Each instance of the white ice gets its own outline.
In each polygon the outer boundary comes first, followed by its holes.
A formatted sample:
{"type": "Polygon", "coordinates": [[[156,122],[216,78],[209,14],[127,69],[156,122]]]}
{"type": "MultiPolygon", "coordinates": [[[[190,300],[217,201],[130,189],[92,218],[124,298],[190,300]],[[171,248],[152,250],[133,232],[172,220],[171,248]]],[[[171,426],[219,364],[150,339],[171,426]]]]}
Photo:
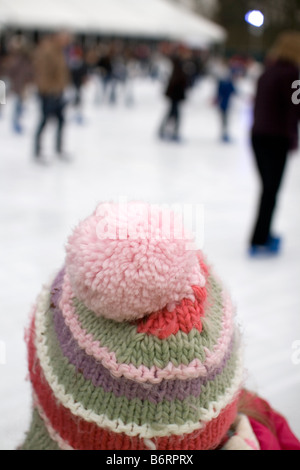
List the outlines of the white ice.
{"type": "Polygon", "coordinates": [[[15,449],[22,441],[30,422],[31,410],[30,384],[27,379],[26,350],[24,336],[31,308],[41,287],[64,262],[64,245],[69,234],[78,221],[92,212],[98,202],[105,200],[133,199],[157,203],[203,205],[205,215],[204,252],[231,292],[244,338],[247,386],[265,398],[288,419],[294,432],[300,437],[300,299],[299,290],[300,268],[300,215],[299,154],[291,155],[281,192],[275,222],[277,231],[285,237],[281,257],[267,260],[252,260],[247,255],[247,245],[257,204],[259,185],[249,141],[253,87],[243,86],[239,97],[235,99],[230,123],[233,143],[223,145],[219,139],[219,118],[213,105],[214,85],[206,79],[193,90],[184,106],[182,121],[183,143],[160,142],[157,138],[157,130],[166,108],[160,83],[143,78],[134,84],[134,104],[127,107],[123,97],[112,107],[105,102],[95,104],[95,83],[91,82],[85,89],[84,125],[78,125],[74,119],[74,111],[69,108],[66,135],[66,148],[73,159],[72,163],[59,162],[53,151],[54,128],[50,125],[45,133],[45,152],[50,164],[46,167],[36,165],[32,158],[32,139],[38,116],[37,102],[33,97],[28,100],[23,120],[25,129],[24,135],[16,136],[11,131],[12,99],[3,107],[0,122],[0,189],[1,193],[0,220],[1,271],[0,362],[0,450],[15,449]]]}

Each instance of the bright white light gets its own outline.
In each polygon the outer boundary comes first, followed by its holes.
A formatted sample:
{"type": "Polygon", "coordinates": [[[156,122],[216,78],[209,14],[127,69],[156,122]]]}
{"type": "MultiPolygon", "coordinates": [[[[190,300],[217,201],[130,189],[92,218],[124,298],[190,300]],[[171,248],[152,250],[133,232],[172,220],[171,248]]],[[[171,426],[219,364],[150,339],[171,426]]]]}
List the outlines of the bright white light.
{"type": "Polygon", "coordinates": [[[261,27],[264,23],[264,15],[260,12],[262,11],[254,10],[253,11],[249,11],[245,16],[245,20],[250,24],[253,26],[257,27],[261,27]]]}

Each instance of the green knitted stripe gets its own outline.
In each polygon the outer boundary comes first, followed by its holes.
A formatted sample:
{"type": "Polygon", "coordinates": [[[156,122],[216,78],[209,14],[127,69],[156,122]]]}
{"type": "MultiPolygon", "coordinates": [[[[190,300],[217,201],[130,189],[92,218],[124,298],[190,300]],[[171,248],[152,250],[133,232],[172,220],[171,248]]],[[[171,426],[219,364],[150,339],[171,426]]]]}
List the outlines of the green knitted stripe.
{"type": "Polygon", "coordinates": [[[46,329],[45,334],[49,355],[49,363],[59,384],[64,386],[65,394],[70,394],[76,403],[81,403],[84,408],[92,411],[98,415],[104,414],[111,420],[120,418],[126,424],[134,422],[139,425],[150,424],[154,427],[156,423],[165,424],[182,424],[186,421],[198,422],[201,418],[200,408],[207,409],[211,401],[216,401],[231,384],[235,373],[235,367],[237,359],[237,348],[235,347],[222,373],[216,376],[214,380],[203,386],[199,397],[190,396],[182,401],[178,399],[172,401],[164,400],[157,405],[146,400],[134,399],[130,400],[124,397],[117,397],[111,392],[107,393],[100,387],[95,387],[90,380],[86,380],[63,355],[56,337],[50,308],[46,314],[46,329]]]}
{"type": "Polygon", "coordinates": [[[94,313],[88,309],[77,299],[73,299],[73,303],[80,322],[83,329],[89,334],[93,335],[94,340],[99,341],[102,347],[107,347],[109,351],[114,352],[118,363],[131,364],[137,367],[143,365],[149,368],[153,366],[160,368],[164,368],[171,362],[174,366],[187,365],[195,359],[199,359],[204,364],[206,356],[204,348],[211,351],[221,335],[223,311],[222,294],[222,289],[213,277],[210,277],[208,285],[207,311],[203,320],[203,330],[200,334],[199,330],[194,329],[187,334],[181,331],[176,334],[162,340],[153,335],[149,335],[145,333],[137,333],[135,325],[127,322],[120,323],[101,317],[96,317],[94,313]]]}
{"type": "Polygon", "coordinates": [[[20,448],[20,450],[28,451],[37,450],[60,450],[60,449],[56,442],[53,441],[49,435],[44,423],[40,417],[38,411],[34,408],[33,415],[31,425],[29,430],[26,436],[25,442],[23,444],[20,448]]]}

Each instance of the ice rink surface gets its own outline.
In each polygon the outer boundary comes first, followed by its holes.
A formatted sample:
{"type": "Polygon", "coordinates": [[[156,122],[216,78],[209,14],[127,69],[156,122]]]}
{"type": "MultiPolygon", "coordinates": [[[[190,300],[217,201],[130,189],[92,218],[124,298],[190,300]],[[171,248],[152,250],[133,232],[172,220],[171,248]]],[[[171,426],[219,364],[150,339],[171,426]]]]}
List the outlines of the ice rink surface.
{"type": "Polygon", "coordinates": [[[1,267],[0,368],[0,450],[15,449],[22,441],[31,417],[31,397],[27,374],[24,333],[32,306],[41,288],[64,263],[64,245],[73,227],[93,211],[97,203],[102,201],[139,200],[155,203],[201,205],[204,209],[204,250],[210,263],[229,289],[234,301],[245,344],[246,385],[266,399],[288,419],[294,432],[300,437],[300,245],[299,241],[300,227],[300,153],[291,155],[281,191],[275,223],[277,232],[285,237],[281,257],[267,260],[252,260],[247,255],[247,245],[256,209],[259,186],[249,141],[249,130],[251,123],[252,87],[241,83],[239,96],[235,99],[230,123],[233,142],[225,145],[219,140],[219,117],[213,105],[214,85],[209,79],[201,82],[191,93],[183,108],[182,125],[182,143],[163,142],[157,139],[157,131],[166,108],[160,83],[145,79],[133,84],[134,103],[129,107],[122,95],[113,107],[106,102],[95,103],[95,82],[90,82],[85,91],[84,125],[77,125],[72,107],[67,110],[66,149],[72,158],[72,163],[63,163],[56,158],[52,143],[54,130],[51,124],[45,133],[45,153],[50,166],[37,166],[32,159],[32,137],[39,116],[35,98],[29,99],[23,118],[25,130],[23,135],[15,136],[11,129],[12,99],[3,107],[0,122],[0,224],[1,267]]]}

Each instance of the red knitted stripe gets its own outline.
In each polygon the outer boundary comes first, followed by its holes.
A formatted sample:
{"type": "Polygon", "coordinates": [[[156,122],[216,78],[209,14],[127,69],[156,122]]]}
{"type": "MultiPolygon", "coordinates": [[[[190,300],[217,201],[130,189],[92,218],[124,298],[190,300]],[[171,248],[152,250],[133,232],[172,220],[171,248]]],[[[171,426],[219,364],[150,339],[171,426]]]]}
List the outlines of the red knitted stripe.
{"type": "Polygon", "coordinates": [[[193,329],[197,329],[200,333],[202,330],[202,324],[201,319],[204,315],[204,305],[207,295],[206,289],[195,286],[192,287],[195,295],[195,300],[194,302],[188,299],[183,299],[180,304],[176,306],[174,310],[170,312],[165,308],[142,319],[137,322],[137,332],[156,336],[162,340],[167,338],[172,335],[176,335],[179,330],[188,334],[193,329]]]}
{"type": "MultiPolygon", "coordinates": [[[[201,319],[205,314],[207,294],[207,291],[205,287],[194,286],[192,287],[196,301],[192,301],[188,299],[183,299],[180,304],[176,306],[174,310],[170,312],[165,308],[137,321],[137,333],[144,333],[155,336],[162,340],[176,334],[181,331],[187,334],[193,329],[197,329],[200,333],[203,327],[202,324],[201,319]]],[[[198,259],[202,273],[207,280],[209,276],[209,269],[205,263],[201,255],[198,252],[198,259]]]]}
{"type": "MultiPolygon", "coordinates": [[[[29,369],[31,381],[40,405],[55,431],[58,432],[62,439],[77,450],[147,450],[144,440],[138,437],[130,437],[123,433],[116,433],[100,428],[95,424],[87,421],[72,414],[71,411],[60,404],[55,397],[49,385],[46,380],[37,357],[34,342],[34,328],[32,324],[31,332],[28,342],[29,364],[29,369]]],[[[237,401],[234,401],[223,410],[218,417],[209,422],[204,429],[180,436],[175,436],[152,439],[158,450],[206,450],[211,449],[217,446],[234,420],[236,415],[237,401]]]]}

